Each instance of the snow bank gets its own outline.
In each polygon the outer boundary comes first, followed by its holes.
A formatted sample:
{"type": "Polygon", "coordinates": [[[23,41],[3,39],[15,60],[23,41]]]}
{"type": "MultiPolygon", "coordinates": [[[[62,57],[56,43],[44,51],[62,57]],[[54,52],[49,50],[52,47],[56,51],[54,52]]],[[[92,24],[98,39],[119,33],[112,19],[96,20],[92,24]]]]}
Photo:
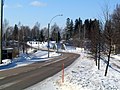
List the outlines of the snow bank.
{"type": "MultiPolygon", "coordinates": [[[[11,60],[9,59],[3,60],[3,62],[4,63],[0,64],[0,71],[14,68],[28,65],[33,63],[36,62],[46,61],[50,59],[51,58],[53,58],[57,56],[61,55],[61,54],[54,52],[50,52],[50,56],[49,54],[50,58],[48,58],[48,53],[49,52],[45,51],[38,50],[37,52],[29,54],[23,53],[20,54],[18,58],[15,58],[11,60]]],[[[35,49],[31,50],[31,48],[29,52],[33,51],[35,49]]]]}
{"type": "MultiPolygon", "coordinates": [[[[48,47],[48,43],[47,42],[43,42],[33,41],[28,41],[27,44],[28,45],[35,48],[47,48],[48,47]]],[[[52,44],[55,42],[50,42],[49,46],[50,44],[50,48],[54,47],[53,46],[52,44]]]]}
{"type": "Polygon", "coordinates": [[[115,58],[116,59],[120,60],[120,55],[112,55],[111,57],[115,58]]]}
{"type": "Polygon", "coordinates": [[[62,71],[58,73],[52,77],[49,78],[37,84],[26,89],[27,90],[58,90],[120,90],[120,73],[120,69],[118,69],[119,71],[113,70],[114,66],[109,67],[108,71],[108,75],[106,77],[104,76],[105,66],[106,66],[105,62],[101,61],[101,67],[99,71],[95,65],[95,62],[91,57],[89,54],[85,53],[80,53],[81,57],[77,59],[74,63],[65,69],[65,72],[64,83],[62,83],[62,71]]]}
{"type": "Polygon", "coordinates": [[[5,66],[10,64],[11,62],[11,60],[9,59],[4,59],[3,61],[2,59],[2,64],[0,64],[0,66],[5,66]]]}

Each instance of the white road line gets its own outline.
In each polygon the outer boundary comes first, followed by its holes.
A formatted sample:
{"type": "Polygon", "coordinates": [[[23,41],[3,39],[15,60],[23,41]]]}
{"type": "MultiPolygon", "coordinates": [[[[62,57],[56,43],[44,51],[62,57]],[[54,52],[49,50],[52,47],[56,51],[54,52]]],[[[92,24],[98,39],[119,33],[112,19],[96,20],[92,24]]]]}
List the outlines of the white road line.
{"type": "Polygon", "coordinates": [[[0,86],[0,89],[3,89],[15,84],[21,81],[21,80],[17,81],[16,81],[9,83],[4,84],[0,86]]]}
{"type": "Polygon", "coordinates": [[[55,61],[45,64],[38,68],[42,68],[41,67],[49,65],[62,60],[67,58],[66,56],[65,58],[59,59],[55,61]]]}
{"type": "Polygon", "coordinates": [[[0,79],[4,79],[6,77],[0,77],[0,79]]]}

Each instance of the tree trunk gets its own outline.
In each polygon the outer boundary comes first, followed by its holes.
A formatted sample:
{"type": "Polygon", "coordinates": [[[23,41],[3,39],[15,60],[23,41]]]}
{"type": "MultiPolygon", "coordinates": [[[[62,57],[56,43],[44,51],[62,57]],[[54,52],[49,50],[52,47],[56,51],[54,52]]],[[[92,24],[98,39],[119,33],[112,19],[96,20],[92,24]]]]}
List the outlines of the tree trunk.
{"type": "Polygon", "coordinates": [[[97,44],[96,47],[95,53],[95,57],[96,67],[97,65],[97,53],[98,49],[97,48],[97,44]]]}
{"type": "Polygon", "coordinates": [[[99,46],[98,55],[98,70],[100,70],[100,44],[99,42],[99,46]]]}
{"type": "Polygon", "coordinates": [[[105,76],[107,76],[107,73],[110,60],[111,50],[111,46],[110,44],[110,48],[108,56],[108,60],[105,72],[105,76]]]}
{"type": "Polygon", "coordinates": [[[101,35],[100,31],[99,29],[98,40],[98,70],[100,70],[100,59],[101,53],[100,55],[101,45],[101,37],[100,39],[101,35]]]}

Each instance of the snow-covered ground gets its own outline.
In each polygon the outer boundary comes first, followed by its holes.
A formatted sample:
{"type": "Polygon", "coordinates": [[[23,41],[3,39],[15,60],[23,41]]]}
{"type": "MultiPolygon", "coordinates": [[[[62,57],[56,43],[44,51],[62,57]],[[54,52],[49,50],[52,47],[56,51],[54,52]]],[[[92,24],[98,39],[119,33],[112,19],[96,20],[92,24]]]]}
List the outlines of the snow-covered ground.
{"type": "MultiPolygon", "coordinates": [[[[77,53],[80,53],[81,56],[71,65],[65,69],[64,79],[64,83],[62,83],[62,71],[51,77],[41,82],[26,89],[27,90],[120,90],[120,68],[116,68],[112,63],[114,63],[116,59],[116,61],[120,62],[120,58],[118,54],[117,56],[112,55],[113,58],[111,60],[110,66],[108,70],[108,74],[105,78],[104,73],[106,65],[104,61],[105,60],[101,60],[101,66],[99,71],[97,68],[97,66],[95,66],[95,61],[90,57],[92,56],[88,54],[82,51],[82,52],[77,50],[77,53]]],[[[75,49],[74,52],[76,52],[75,49]]],[[[120,67],[120,64],[119,65],[120,67]]]]}
{"type": "MultiPolygon", "coordinates": [[[[66,52],[70,52],[79,53],[81,56],[71,65],[66,68],[65,67],[64,78],[64,83],[62,83],[62,71],[61,71],[55,75],[47,79],[43,80],[43,81],[28,88],[25,90],[120,90],[120,55],[112,55],[111,58],[110,65],[108,70],[108,74],[105,78],[104,73],[106,66],[105,59],[107,59],[108,58],[104,56],[102,60],[101,58],[101,66],[99,71],[97,68],[97,66],[95,66],[95,62],[91,56],[91,55],[86,52],[88,51],[84,51],[84,49],[72,47],[73,46],[68,46],[67,45],[66,50],[62,50],[60,51],[66,52]]],[[[47,56],[47,52],[45,51],[40,51],[40,50],[36,52],[32,54],[32,52],[30,55],[26,54],[20,54],[20,56],[11,61],[9,60],[4,60],[2,65],[0,65],[0,70],[4,70],[18,67],[30,64],[37,61],[41,61],[48,60],[47,56]],[[9,61],[9,63],[5,62],[8,61],[9,61]]],[[[60,55],[54,52],[50,52],[50,57],[52,57],[60,55]]],[[[29,53],[33,51],[31,50],[29,50],[29,53]]],[[[36,43],[35,44],[36,46],[36,43]]]]}
{"type": "MultiPolygon", "coordinates": [[[[28,45],[33,47],[36,48],[47,48],[48,44],[47,42],[43,42],[33,41],[28,41],[27,43],[28,45]]],[[[54,46],[52,45],[56,43],[51,41],[50,40],[49,46],[50,44],[50,48],[52,48],[54,46]]]]}
{"type": "MultiPolygon", "coordinates": [[[[56,49],[55,52],[50,52],[50,53],[49,57],[51,57],[49,58],[47,58],[48,56],[48,52],[46,51],[42,51],[40,50],[34,53],[33,53],[35,49],[33,49],[29,48],[27,51],[27,53],[30,53],[28,54],[24,53],[24,54],[21,52],[20,51],[21,55],[20,53],[19,57],[12,59],[13,60],[7,59],[1,61],[4,63],[0,64],[0,71],[14,68],[27,65],[30,64],[31,64],[38,61],[45,61],[50,59],[51,58],[55,58],[54,57],[61,55],[61,54],[56,53],[56,49]]],[[[33,41],[26,42],[28,43],[26,44],[31,45],[32,42],[32,47],[36,48],[40,47],[38,48],[46,49],[47,47],[47,42],[42,43],[33,41]]],[[[67,48],[68,49],[64,50],[59,49],[59,51],[67,52],[71,52],[75,51],[75,48],[71,46],[67,46],[67,48]]],[[[54,43],[55,45],[55,42],[53,41],[51,43],[50,41],[50,46],[51,48],[54,43]]]]}
{"type": "MultiPolygon", "coordinates": [[[[47,58],[48,56],[48,52],[47,51],[43,51],[39,50],[37,52],[33,53],[35,49],[28,48],[30,49],[26,50],[28,51],[26,52],[30,54],[25,54],[24,52],[24,55],[21,51],[19,57],[12,59],[13,60],[7,59],[1,61],[4,63],[0,64],[0,71],[14,68],[18,67],[23,66],[34,63],[34,62],[43,61],[50,60],[48,59],[53,58],[60,55],[61,54],[59,54],[55,52],[50,52],[50,53],[49,57],[51,58],[47,58]]],[[[35,48],[39,48],[46,49],[48,44],[47,43],[47,42],[42,43],[34,41],[31,41],[27,42],[28,45],[34,47],[35,48]]],[[[53,42],[50,42],[50,46],[51,48],[53,44],[55,44],[54,40],[53,42]]]]}
{"type": "MultiPolygon", "coordinates": [[[[18,67],[23,66],[34,63],[34,62],[43,61],[50,60],[48,59],[61,55],[55,52],[50,52],[50,56],[49,54],[50,58],[48,58],[48,53],[49,52],[45,51],[38,50],[38,51],[32,54],[27,54],[23,53],[25,54],[21,53],[18,58],[15,58],[11,60],[10,59],[6,59],[2,61],[4,63],[0,64],[0,71],[14,68],[18,67]]],[[[30,49],[28,52],[32,51],[34,51],[30,49]]]]}

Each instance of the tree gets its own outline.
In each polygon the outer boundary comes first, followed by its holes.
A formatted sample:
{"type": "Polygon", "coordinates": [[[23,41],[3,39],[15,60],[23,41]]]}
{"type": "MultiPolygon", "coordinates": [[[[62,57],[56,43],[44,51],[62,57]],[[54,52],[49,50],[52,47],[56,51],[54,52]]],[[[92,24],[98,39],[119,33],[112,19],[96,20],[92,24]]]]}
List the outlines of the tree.
{"type": "Polygon", "coordinates": [[[90,32],[91,34],[90,29],[90,23],[89,19],[86,19],[84,22],[84,29],[86,33],[85,34],[85,38],[90,39],[90,35],[91,37],[90,32]]]}
{"type": "Polygon", "coordinates": [[[18,28],[17,24],[15,24],[13,33],[12,37],[13,35],[13,40],[16,40],[17,42],[18,36],[17,38],[18,34],[18,28]]]}
{"type": "Polygon", "coordinates": [[[60,32],[60,31],[56,29],[55,29],[52,31],[51,38],[54,42],[55,40],[57,44],[61,39],[60,32]]]}
{"type": "Polygon", "coordinates": [[[120,53],[120,5],[117,4],[115,9],[112,15],[111,14],[112,20],[112,26],[114,30],[114,32],[112,32],[116,35],[114,35],[115,37],[113,38],[115,38],[113,42],[114,42],[115,48],[115,54],[120,53]]]}
{"type": "Polygon", "coordinates": [[[107,74],[108,68],[110,60],[111,53],[112,49],[112,46],[113,42],[112,44],[113,40],[113,33],[111,25],[112,25],[111,20],[107,20],[109,21],[106,21],[105,25],[105,29],[104,33],[105,37],[105,42],[107,46],[108,47],[106,47],[108,52],[107,53],[108,59],[106,68],[105,73],[105,77],[107,74]]]}
{"type": "Polygon", "coordinates": [[[70,30],[71,26],[70,28],[71,21],[70,23],[70,18],[67,18],[66,23],[66,30],[65,28],[66,32],[66,40],[69,40],[71,38],[70,33],[71,33],[70,30]]]}
{"type": "Polygon", "coordinates": [[[39,33],[40,29],[39,31],[40,25],[40,23],[36,22],[31,32],[32,36],[33,41],[34,40],[38,40],[39,36],[39,33]]]}
{"type": "Polygon", "coordinates": [[[9,41],[13,39],[12,33],[13,35],[14,28],[11,26],[9,26],[6,31],[7,39],[6,37],[7,41],[9,41]]]}
{"type": "Polygon", "coordinates": [[[9,21],[6,19],[4,19],[3,28],[3,36],[9,26],[9,21]]]}
{"type": "Polygon", "coordinates": [[[78,19],[75,20],[74,31],[74,35],[78,33],[78,19]]]}
{"type": "Polygon", "coordinates": [[[24,31],[24,36],[25,42],[29,41],[31,36],[31,34],[30,36],[31,32],[29,26],[24,26],[23,29],[24,29],[23,33],[24,31]]]}
{"type": "Polygon", "coordinates": [[[56,41],[57,39],[57,31],[58,30],[54,29],[51,34],[51,40],[56,41]]]}
{"type": "Polygon", "coordinates": [[[95,63],[96,61],[96,67],[98,64],[98,69],[100,69],[100,53],[101,45],[101,41],[100,36],[101,38],[101,32],[99,20],[94,19],[93,22],[91,19],[90,23],[91,31],[90,29],[91,33],[88,33],[92,36],[90,36],[91,44],[91,51],[94,55],[95,63]]]}
{"type": "Polygon", "coordinates": [[[90,25],[91,23],[91,33],[88,33],[92,36],[90,37],[91,43],[91,51],[94,55],[95,63],[96,61],[96,67],[97,65],[97,60],[98,46],[98,36],[97,38],[98,34],[98,29],[99,29],[97,25],[97,20],[93,20],[95,21],[91,21],[90,25]]]}
{"type": "Polygon", "coordinates": [[[44,31],[43,28],[40,32],[40,41],[43,42],[45,41],[44,31]]]}
{"type": "Polygon", "coordinates": [[[45,26],[42,30],[43,30],[43,35],[46,42],[48,38],[48,30],[45,26]]]}
{"type": "MultiPolygon", "coordinates": [[[[29,26],[23,26],[23,24],[20,28],[19,33],[19,41],[21,44],[23,48],[23,54],[25,50],[26,47],[27,49],[26,45],[25,47],[25,43],[30,40],[31,34],[31,32],[29,26]]],[[[27,50],[26,48],[26,53],[27,51],[27,50]]]]}
{"type": "Polygon", "coordinates": [[[99,20],[99,25],[98,38],[98,69],[100,69],[100,64],[101,54],[103,41],[102,39],[103,39],[102,33],[103,27],[102,29],[102,24],[99,20]]]}
{"type": "Polygon", "coordinates": [[[2,38],[3,36],[3,41],[5,42],[5,46],[6,48],[7,40],[7,28],[9,27],[9,23],[7,19],[4,19],[3,28],[2,36],[3,34],[2,38]]]}
{"type": "Polygon", "coordinates": [[[60,42],[61,38],[60,31],[58,31],[57,34],[58,38],[57,36],[58,39],[57,42],[60,42]]]}
{"type": "Polygon", "coordinates": [[[79,17],[78,21],[78,25],[79,33],[79,37],[82,41],[83,39],[83,35],[84,37],[83,32],[82,25],[82,21],[79,17]]]}
{"type": "Polygon", "coordinates": [[[104,32],[105,46],[106,44],[107,56],[108,58],[105,72],[105,76],[107,76],[108,66],[109,66],[110,58],[112,50],[113,41],[115,41],[113,39],[114,35],[112,25],[112,21],[110,17],[109,10],[108,4],[107,6],[106,4],[105,11],[103,11],[104,16],[105,20],[104,32]]]}
{"type": "Polygon", "coordinates": [[[70,23],[70,38],[74,37],[73,36],[73,20],[71,20],[70,23]]]}
{"type": "Polygon", "coordinates": [[[79,17],[79,19],[76,19],[75,22],[73,32],[73,36],[72,34],[73,38],[72,37],[73,41],[74,45],[80,47],[78,46],[82,47],[83,45],[83,32],[82,25],[82,21],[79,17]]]}
{"type": "Polygon", "coordinates": [[[57,42],[61,39],[60,32],[61,29],[59,27],[56,23],[52,26],[51,27],[51,40],[53,40],[57,42]]]}

